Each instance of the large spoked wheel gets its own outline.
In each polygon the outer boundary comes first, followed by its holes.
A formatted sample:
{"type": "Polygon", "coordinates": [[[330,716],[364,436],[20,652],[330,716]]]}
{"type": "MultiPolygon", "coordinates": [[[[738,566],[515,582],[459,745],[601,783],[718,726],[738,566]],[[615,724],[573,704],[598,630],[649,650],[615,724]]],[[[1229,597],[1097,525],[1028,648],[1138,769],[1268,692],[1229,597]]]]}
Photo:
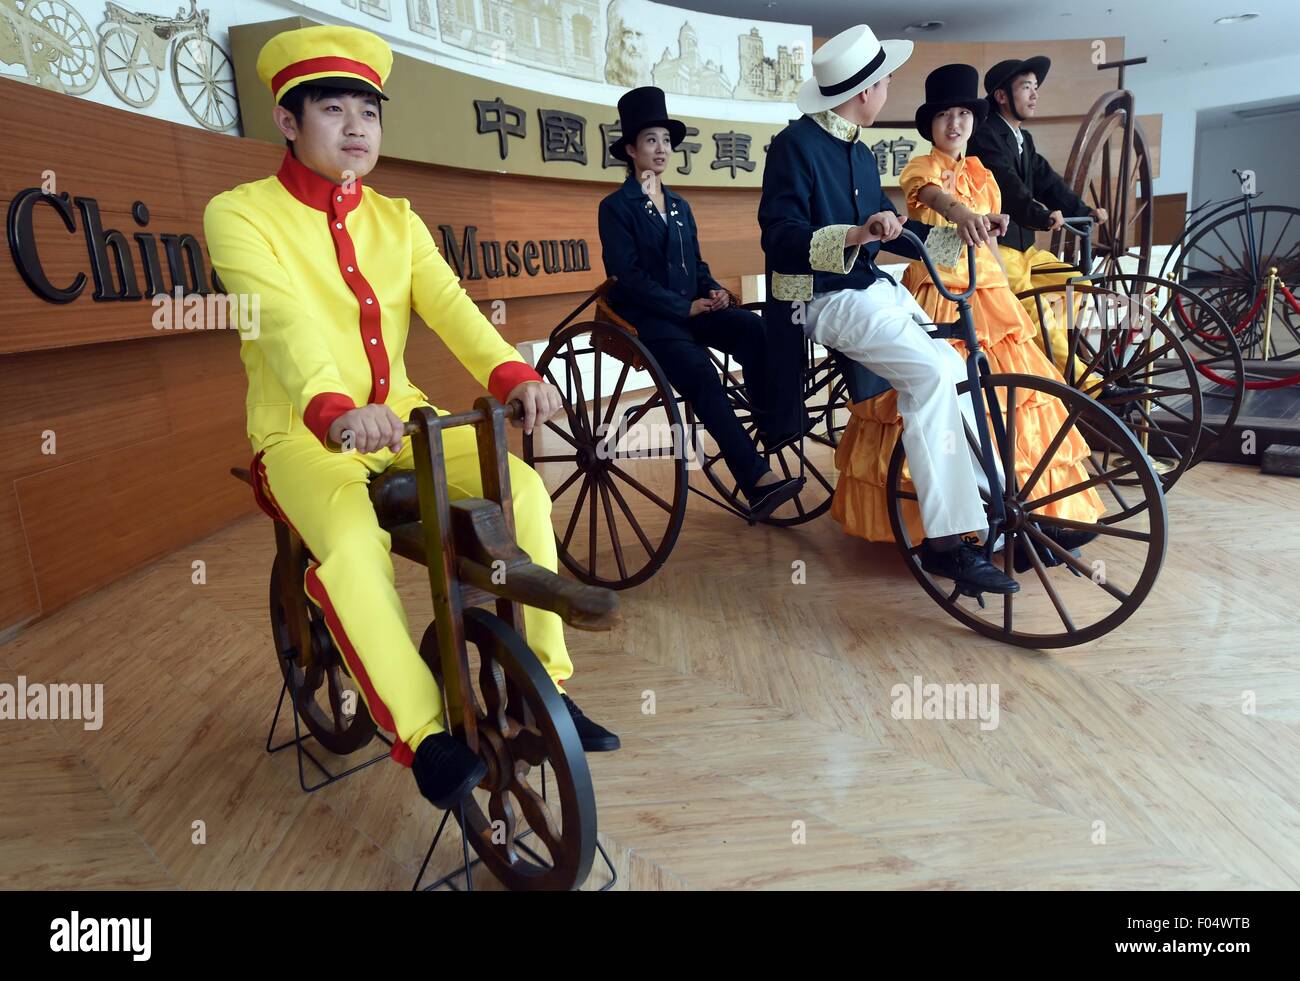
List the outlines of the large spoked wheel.
{"type": "MultiPolygon", "coordinates": [[[[933,578],[921,568],[919,550],[924,536],[917,513],[917,496],[907,476],[904,444],[898,441],[887,478],[888,502],[895,538],[911,572],[926,591],[951,617],[986,636],[1022,647],[1050,649],[1087,643],[1116,628],[1136,612],[1156,581],[1166,550],[1167,516],[1160,482],[1133,436],[1113,413],[1070,386],[1027,374],[985,375],[980,384],[992,421],[994,451],[1008,477],[1003,499],[1007,519],[993,534],[1004,538],[1004,546],[992,561],[1020,582],[1020,592],[980,607],[977,600],[957,593],[950,580],[933,578]],[[1029,400],[1046,396],[1061,400],[1067,415],[1037,459],[1025,461],[1032,469],[1016,468],[1013,449],[1017,441],[1016,410],[1029,400]],[[1081,462],[1082,473],[1046,493],[1043,475],[1071,434],[1084,438],[1092,453],[1081,462]],[[1091,488],[1098,491],[1104,511],[1094,521],[1082,522],[1046,515],[1046,506],[1091,488]],[[1046,528],[1080,529],[1098,534],[1076,557],[1043,534],[1046,528]],[[1025,552],[1032,568],[1015,574],[1012,555],[1028,541],[1038,547],[1025,552]]],[[[979,439],[967,428],[967,444],[977,449],[979,439]]]]}
{"type": "Polygon", "coordinates": [[[149,107],[157,97],[160,85],[160,75],[157,66],[153,64],[150,53],[144,39],[134,27],[112,23],[104,29],[99,42],[105,80],[118,97],[135,108],[149,107]]]}
{"type": "Polygon", "coordinates": [[[1172,332],[1182,343],[1196,368],[1196,380],[1201,390],[1203,413],[1194,463],[1205,459],[1226,440],[1235,436],[1234,426],[1240,411],[1245,393],[1246,372],[1239,343],[1223,318],[1206,299],[1186,287],[1167,279],[1129,274],[1119,274],[1091,280],[1096,286],[1122,294],[1141,304],[1172,332]]]}
{"type": "Polygon", "coordinates": [[[1067,324],[1065,381],[1103,404],[1120,418],[1152,459],[1166,494],[1197,459],[1203,419],[1203,402],[1199,374],[1191,357],[1170,326],[1139,298],[1093,285],[1054,284],[1023,292],[1017,297],[1034,301],[1041,323],[1049,316],[1067,324]]]}
{"type": "Polygon", "coordinates": [[[663,565],[677,539],[686,510],[687,486],[686,434],[674,394],[656,361],[634,335],[612,324],[594,321],[569,325],[553,337],[537,364],[538,372],[562,393],[565,421],[549,421],[524,438],[524,459],[539,472],[551,493],[559,559],[580,581],[613,589],[625,589],[646,581],[663,565]]]}
{"type": "MultiPolygon", "coordinates": [[[[1226,320],[1246,356],[1267,360],[1284,360],[1300,356],[1300,315],[1278,290],[1273,299],[1273,317],[1267,352],[1263,350],[1265,324],[1268,313],[1264,287],[1269,268],[1277,267],[1279,277],[1294,293],[1300,280],[1300,208],[1276,205],[1252,207],[1249,227],[1244,208],[1206,219],[1205,225],[1193,228],[1184,243],[1170,257],[1171,277],[1205,299],[1226,320]],[[1256,260],[1253,268],[1251,258],[1252,247],[1256,260]]],[[[1215,331],[1205,330],[1207,341],[1215,337],[1215,331]]]]}
{"type": "MultiPolygon", "coordinates": [[[[1122,271],[1121,258],[1135,259],[1138,273],[1148,274],[1154,239],[1154,189],[1149,145],[1135,114],[1132,92],[1117,89],[1100,97],[1092,106],[1077,135],[1062,179],[1091,208],[1105,208],[1108,221],[1093,228],[1094,270],[1101,274],[1122,271]]],[[[1051,250],[1077,268],[1079,241],[1059,230],[1053,234],[1051,250]]]]}
{"type": "Polygon", "coordinates": [[[238,106],[233,65],[225,52],[204,31],[187,33],[174,43],[171,71],[175,88],[189,114],[204,127],[215,132],[223,132],[233,126],[238,118],[238,106]]]}
{"type": "MultiPolygon", "coordinates": [[[[312,648],[310,664],[304,668],[306,660],[298,653],[291,623],[296,619],[285,608],[278,565],[274,565],[270,579],[269,603],[272,632],[279,666],[293,700],[293,707],[302,723],[327,751],[341,756],[351,754],[366,746],[375,735],[376,726],[351,678],[345,675],[341,657],[317,607],[308,600],[300,585],[295,588],[296,602],[300,603],[308,616],[312,648]]],[[[297,585],[302,581],[301,572],[296,578],[297,585]]]]}
{"type": "MultiPolygon", "coordinates": [[[[521,637],[500,618],[484,609],[470,608],[464,614],[465,638],[471,649],[471,674],[478,682],[469,695],[474,706],[480,757],[487,766],[487,775],[464,805],[463,834],[492,874],[510,890],[568,890],[581,886],[590,871],[596,845],[597,815],[589,768],[571,717],[539,661],[521,637]],[[538,776],[529,772],[545,764],[548,768],[544,799],[538,776]],[[530,829],[534,833],[520,843],[520,836],[530,829]]],[[[430,623],[422,642],[421,654],[443,682],[435,625],[430,623]]],[[[459,718],[459,693],[446,692],[451,719],[459,718]]]]}
{"type": "Polygon", "coordinates": [[[39,28],[32,33],[31,52],[33,63],[40,64],[43,60],[66,94],[81,94],[92,90],[98,78],[99,68],[95,50],[95,36],[81,14],[66,0],[38,0],[26,7],[24,13],[28,20],[39,28]]]}

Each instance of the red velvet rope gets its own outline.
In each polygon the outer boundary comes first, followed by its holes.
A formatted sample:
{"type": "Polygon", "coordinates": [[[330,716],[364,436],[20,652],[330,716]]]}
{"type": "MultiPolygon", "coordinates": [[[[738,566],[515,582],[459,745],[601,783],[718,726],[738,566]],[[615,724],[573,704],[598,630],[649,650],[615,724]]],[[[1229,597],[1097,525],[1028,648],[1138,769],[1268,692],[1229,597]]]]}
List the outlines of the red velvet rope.
{"type": "MultiPolygon", "coordinates": [[[[1219,334],[1208,334],[1201,331],[1188,320],[1182,305],[1181,296],[1175,295],[1175,307],[1186,328],[1204,340],[1212,342],[1220,342],[1226,340],[1226,336],[1219,334]]],[[[1245,329],[1247,325],[1258,313],[1262,305],[1265,291],[1262,287],[1253,308],[1232,329],[1233,336],[1237,336],[1245,329]]]]}
{"type": "Polygon", "coordinates": [[[1279,281],[1278,287],[1293,309],[1300,315],[1300,304],[1285,285],[1279,281]]]}
{"type": "MultiPolygon", "coordinates": [[[[1275,379],[1245,382],[1244,387],[1248,390],[1270,390],[1283,388],[1300,383],[1300,373],[1275,379]]],[[[1212,335],[1204,333],[1197,329],[1187,318],[1182,305],[1181,296],[1175,296],[1175,307],[1185,326],[1194,333],[1208,341],[1221,341],[1226,339],[1223,335],[1212,335]]],[[[1239,383],[1234,379],[1224,377],[1205,365],[1197,364],[1197,370],[1204,376],[1219,384],[1235,388],[1239,383]]],[[[1233,329],[1234,336],[1240,333],[1257,314],[1263,302],[1266,290],[1262,287],[1253,308],[1233,329]]],[[[1278,287],[1287,301],[1296,312],[1300,315],[1300,304],[1284,284],[1279,282],[1278,287]]]]}

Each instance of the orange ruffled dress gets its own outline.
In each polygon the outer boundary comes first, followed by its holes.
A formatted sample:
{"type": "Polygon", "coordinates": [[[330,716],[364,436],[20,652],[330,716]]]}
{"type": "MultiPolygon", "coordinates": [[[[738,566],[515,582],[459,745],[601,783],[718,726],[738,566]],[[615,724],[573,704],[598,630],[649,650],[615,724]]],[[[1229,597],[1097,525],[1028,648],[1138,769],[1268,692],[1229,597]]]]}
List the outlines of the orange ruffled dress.
{"type": "MultiPolygon", "coordinates": [[[[893,541],[885,488],[889,463],[902,430],[894,390],[853,405],[850,419],[838,445],[835,460],[840,474],[831,512],[848,533],[873,541],[893,541]]],[[[1036,344],[1037,329],[1012,291],[1001,268],[986,247],[977,252],[976,273],[978,287],[971,300],[976,333],[993,373],[1028,373],[1062,382],[1062,377],[1036,344]]],[[[933,183],[978,213],[999,213],[1001,193],[991,173],[975,158],[954,159],[936,150],[911,160],[900,176],[910,217],[933,226],[952,224],[918,200],[919,191],[933,183]]],[[[1054,397],[1029,397],[1022,391],[1018,405],[1016,467],[1022,483],[1030,474],[1067,415],[1062,403],[1054,397]]],[[[1070,433],[1034,489],[1035,499],[1088,479],[1080,463],[1090,451],[1076,429],[1070,433]]],[[[935,288],[923,263],[916,259],[908,267],[903,282],[934,323],[950,323],[959,319],[956,304],[944,298],[935,288]]],[[[1042,513],[1091,523],[1106,510],[1095,490],[1090,488],[1043,507],[1042,513]]],[[[946,286],[954,292],[967,287],[965,253],[955,267],[938,267],[946,286]]],[[[922,527],[916,502],[904,500],[906,525],[913,530],[922,527]]],[[[954,340],[950,341],[965,358],[965,343],[954,340]]]]}

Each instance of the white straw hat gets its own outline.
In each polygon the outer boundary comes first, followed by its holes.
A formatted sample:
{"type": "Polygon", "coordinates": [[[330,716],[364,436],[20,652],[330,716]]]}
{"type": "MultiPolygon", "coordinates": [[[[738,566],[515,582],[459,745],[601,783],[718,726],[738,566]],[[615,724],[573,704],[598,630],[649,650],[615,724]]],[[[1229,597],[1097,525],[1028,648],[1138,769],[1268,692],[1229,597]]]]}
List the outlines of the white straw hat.
{"type": "Polygon", "coordinates": [[[797,107],[801,113],[815,113],[841,104],[900,67],[912,54],[913,42],[909,40],[878,40],[868,25],[856,25],[831,38],[814,53],[811,60],[813,76],[801,85],[796,100],[797,107]]]}

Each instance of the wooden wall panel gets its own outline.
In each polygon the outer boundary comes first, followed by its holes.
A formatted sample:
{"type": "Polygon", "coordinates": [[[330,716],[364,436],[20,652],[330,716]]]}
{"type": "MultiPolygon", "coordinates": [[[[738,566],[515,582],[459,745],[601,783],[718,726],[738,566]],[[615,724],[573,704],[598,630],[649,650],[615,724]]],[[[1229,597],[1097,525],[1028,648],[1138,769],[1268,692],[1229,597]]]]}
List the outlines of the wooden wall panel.
{"type": "Polygon", "coordinates": [[[37,616],[41,608],[37,593],[35,576],[19,512],[17,495],[12,480],[0,479],[0,639],[12,627],[37,616]]]}
{"type": "Polygon", "coordinates": [[[105,452],[125,452],[138,441],[166,434],[171,428],[158,365],[142,355],[146,342],[128,342],[110,354],[103,346],[27,353],[0,358],[0,440],[7,449],[0,471],[23,475],[46,472],[105,452]],[[42,433],[48,430],[54,434],[54,454],[44,454],[42,433]]]}
{"type": "Polygon", "coordinates": [[[189,428],[177,427],[167,435],[137,442],[129,452],[110,451],[15,481],[44,614],[136,568],[203,537],[251,510],[247,487],[227,474],[231,464],[246,463],[250,453],[241,427],[226,421],[205,425],[201,419],[189,428]]]}

